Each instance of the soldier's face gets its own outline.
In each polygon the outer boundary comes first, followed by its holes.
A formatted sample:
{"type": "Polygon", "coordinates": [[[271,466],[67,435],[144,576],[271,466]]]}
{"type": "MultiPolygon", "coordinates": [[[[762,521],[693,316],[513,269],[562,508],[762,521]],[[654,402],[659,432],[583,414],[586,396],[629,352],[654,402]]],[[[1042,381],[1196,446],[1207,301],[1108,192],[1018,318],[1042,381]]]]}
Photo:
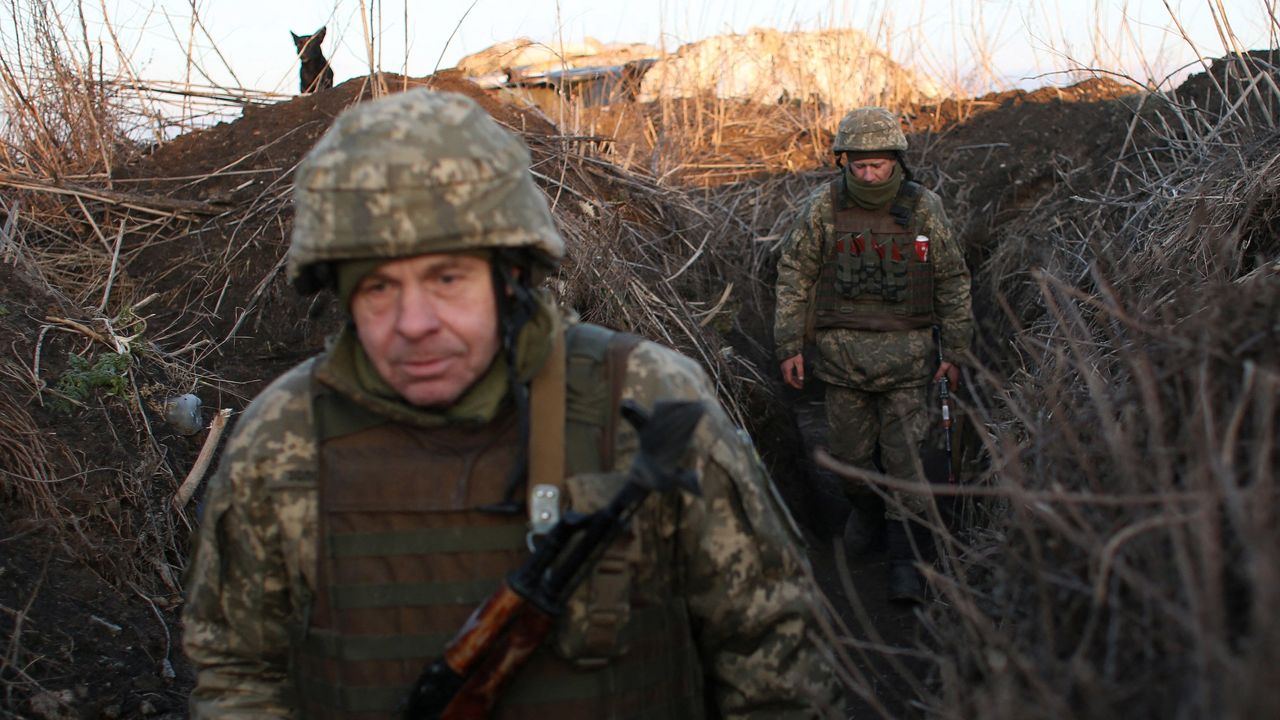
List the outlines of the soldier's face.
{"type": "Polygon", "coordinates": [[[428,254],[386,262],[361,280],[351,296],[350,309],[360,343],[381,377],[411,404],[424,407],[448,406],[487,371],[500,347],[496,307],[489,261],[479,257],[455,254],[428,254]]]}
{"type": "Polygon", "coordinates": [[[891,176],[896,162],[890,159],[875,158],[849,161],[849,169],[858,180],[864,183],[877,184],[887,181],[891,176]]]}

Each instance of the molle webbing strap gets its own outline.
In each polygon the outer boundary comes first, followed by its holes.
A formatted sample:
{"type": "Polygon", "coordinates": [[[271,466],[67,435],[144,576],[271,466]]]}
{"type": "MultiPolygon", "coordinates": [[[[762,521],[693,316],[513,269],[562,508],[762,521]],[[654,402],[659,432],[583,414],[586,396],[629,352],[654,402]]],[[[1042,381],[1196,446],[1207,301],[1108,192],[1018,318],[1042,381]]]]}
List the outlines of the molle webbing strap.
{"type": "MultiPolygon", "coordinates": [[[[596,717],[673,719],[702,717],[700,672],[696,648],[687,632],[689,617],[682,603],[676,602],[636,609],[623,641],[633,650],[607,665],[590,669],[574,668],[540,650],[538,657],[542,662],[526,667],[501,694],[501,706],[494,714],[503,717],[596,717]]],[[[361,686],[308,678],[301,680],[301,691],[318,705],[345,710],[341,717],[364,713],[385,717],[394,712],[406,693],[403,688],[383,686],[361,686]]],[[[353,640],[316,633],[307,643],[312,652],[328,657],[397,657],[387,651],[398,646],[411,652],[416,648],[407,639],[391,636],[353,640]]],[[[411,640],[444,643],[450,638],[419,636],[411,640]]]]}
{"type": "Polygon", "coordinates": [[[527,492],[531,494],[537,485],[550,485],[563,489],[565,473],[566,365],[566,343],[564,330],[557,329],[554,334],[551,352],[543,365],[532,380],[530,394],[530,429],[528,441],[529,473],[527,492]]]}
{"type": "MultiPolygon", "coordinates": [[[[582,323],[569,331],[567,420],[571,438],[577,438],[575,445],[567,449],[572,474],[612,473],[616,460],[616,445],[622,395],[626,385],[628,356],[641,340],[638,336],[582,323]]],[[[580,668],[599,667],[616,654],[622,633],[631,617],[630,596],[632,589],[632,552],[639,548],[632,543],[615,543],[606,550],[581,590],[591,599],[574,665],[580,668]]]]}
{"type": "MultiPolygon", "coordinates": [[[[596,384],[605,394],[603,398],[596,394],[597,402],[579,403],[574,414],[581,418],[583,410],[597,414],[594,422],[599,424],[599,439],[593,471],[609,473],[613,470],[616,459],[616,443],[622,395],[625,388],[629,354],[642,339],[636,335],[590,326],[578,326],[580,331],[575,336],[574,351],[580,361],[574,365],[576,388],[582,389],[586,379],[594,375],[596,384]]],[[[574,661],[575,666],[583,669],[604,666],[616,653],[631,619],[630,594],[632,590],[632,553],[639,549],[634,543],[615,542],[603,554],[586,583],[586,591],[592,599],[587,615],[580,653],[574,661]]],[[[578,453],[578,465],[585,465],[581,457],[591,451],[578,453]]]]}
{"type": "Polygon", "coordinates": [[[328,547],[329,554],[336,558],[378,556],[387,556],[397,554],[418,554],[503,551],[523,546],[526,530],[523,525],[498,525],[494,526],[457,526],[403,529],[375,532],[354,533],[332,536],[328,547]]]}
{"type": "Polygon", "coordinates": [[[866,210],[844,196],[842,178],[832,183],[832,232],[814,288],[814,326],[816,330],[843,329],[876,332],[896,332],[927,328],[935,322],[932,309],[932,260],[918,261],[915,242],[919,227],[915,212],[925,191],[919,184],[906,180],[888,209],[866,210]]]}

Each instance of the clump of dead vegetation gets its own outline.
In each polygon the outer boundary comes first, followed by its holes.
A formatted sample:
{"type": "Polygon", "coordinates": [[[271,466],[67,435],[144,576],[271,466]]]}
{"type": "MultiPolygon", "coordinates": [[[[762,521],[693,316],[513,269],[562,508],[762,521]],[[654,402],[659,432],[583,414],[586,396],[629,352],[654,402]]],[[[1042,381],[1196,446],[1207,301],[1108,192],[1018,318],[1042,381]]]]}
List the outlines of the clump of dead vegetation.
{"type": "Polygon", "coordinates": [[[946,540],[949,561],[935,579],[942,601],[928,613],[937,692],[916,699],[932,714],[949,717],[1269,717],[1277,714],[1277,625],[1269,619],[1280,594],[1277,466],[1280,448],[1280,136],[1266,109],[1278,101],[1276,66],[1236,55],[1214,65],[1219,74],[1184,85],[1226,87],[1221,76],[1249,76],[1233,97],[1210,92],[1193,105],[1182,93],[1149,96],[1133,117],[1129,141],[1108,181],[1086,194],[1050,193],[1012,232],[977,276],[978,292],[1005,308],[966,410],[980,421],[989,465],[978,486],[959,489],[977,500],[986,521],[946,540]]]}

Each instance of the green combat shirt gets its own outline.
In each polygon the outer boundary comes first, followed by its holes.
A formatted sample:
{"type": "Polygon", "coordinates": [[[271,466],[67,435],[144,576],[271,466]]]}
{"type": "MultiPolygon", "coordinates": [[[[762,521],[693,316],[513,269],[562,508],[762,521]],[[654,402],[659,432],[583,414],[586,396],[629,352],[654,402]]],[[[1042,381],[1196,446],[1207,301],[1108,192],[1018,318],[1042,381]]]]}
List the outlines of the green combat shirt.
{"type": "MultiPolygon", "coordinates": [[[[639,556],[634,577],[643,578],[661,568],[675,567],[705,680],[708,705],[727,718],[828,717],[842,715],[843,708],[829,650],[819,638],[814,620],[820,591],[813,585],[791,520],[744,433],[734,426],[717,402],[704,373],[693,361],[657,344],[642,342],[628,356],[622,396],[650,408],[657,399],[701,399],[708,409],[691,442],[703,496],[681,496],[678,515],[637,512],[634,523],[668,523],[657,530],[672,540],[663,552],[639,556]]],[[[278,378],[253,401],[238,422],[211,483],[188,580],[184,650],[199,672],[191,703],[193,718],[295,718],[288,665],[290,633],[305,624],[310,599],[315,593],[318,546],[317,445],[310,393],[313,358],[278,378]]],[[[635,432],[619,427],[616,468],[629,468],[636,444],[635,432]]]]}
{"type": "MultiPolygon", "coordinates": [[[[809,371],[821,381],[868,392],[879,392],[927,384],[937,367],[931,330],[924,329],[881,332],[835,328],[818,330],[815,339],[820,358],[817,368],[809,371]]],[[[777,266],[775,337],[777,358],[780,362],[801,353],[804,343],[804,332],[812,294],[822,266],[830,255],[835,233],[830,184],[825,182],[811,193],[787,234],[777,266]]],[[[956,358],[970,347],[972,328],[970,277],[961,249],[954,240],[940,197],[923,187],[912,223],[929,239],[934,282],[933,309],[936,323],[940,326],[944,358],[956,358]]]]}

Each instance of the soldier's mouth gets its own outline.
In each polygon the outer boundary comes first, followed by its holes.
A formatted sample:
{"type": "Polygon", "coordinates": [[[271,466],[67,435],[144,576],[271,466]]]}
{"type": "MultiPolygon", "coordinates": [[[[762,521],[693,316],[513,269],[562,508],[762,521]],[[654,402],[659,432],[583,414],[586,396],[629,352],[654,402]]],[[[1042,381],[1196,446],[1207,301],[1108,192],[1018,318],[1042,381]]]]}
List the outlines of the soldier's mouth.
{"type": "Polygon", "coordinates": [[[399,361],[397,365],[400,370],[407,375],[416,378],[431,377],[443,374],[454,360],[454,356],[442,356],[438,357],[399,361]]]}

